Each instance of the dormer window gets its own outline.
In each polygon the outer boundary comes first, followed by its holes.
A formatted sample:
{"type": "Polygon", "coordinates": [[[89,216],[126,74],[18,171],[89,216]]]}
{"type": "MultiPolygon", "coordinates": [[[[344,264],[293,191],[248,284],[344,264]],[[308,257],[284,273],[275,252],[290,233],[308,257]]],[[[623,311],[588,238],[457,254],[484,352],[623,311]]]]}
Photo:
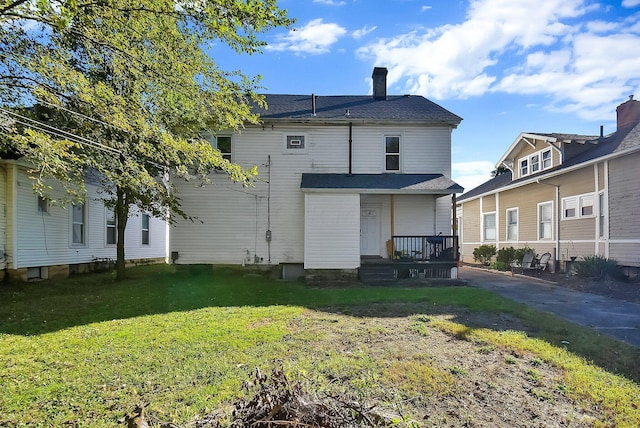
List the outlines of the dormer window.
{"type": "Polygon", "coordinates": [[[520,176],[524,176],[529,174],[528,159],[525,159],[520,161],[520,176]]]}
{"type": "Polygon", "coordinates": [[[519,169],[520,177],[522,177],[539,172],[539,171],[548,169],[553,166],[551,149],[546,149],[531,154],[519,160],[519,169]]]}

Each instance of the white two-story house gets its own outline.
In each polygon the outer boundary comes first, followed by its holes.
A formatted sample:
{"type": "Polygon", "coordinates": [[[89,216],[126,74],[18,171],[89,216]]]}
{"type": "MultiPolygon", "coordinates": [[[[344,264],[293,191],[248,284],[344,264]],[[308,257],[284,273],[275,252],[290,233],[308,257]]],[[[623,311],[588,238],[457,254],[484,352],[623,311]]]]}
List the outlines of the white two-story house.
{"type": "Polygon", "coordinates": [[[211,184],[201,187],[190,182],[176,183],[185,212],[195,217],[197,221],[179,221],[170,229],[170,258],[176,263],[297,265],[307,270],[320,269],[357,270],[366,259],[411,259],[426,262],[451,246],[453,241],[441,245],[445,237],[452,238],[452,196],[464,190],[451,179],[451,133],[463,119],[421,96],[387,96],[386,68],[374,68],[372,96],[266,95],[268,110],[259,110],[261,125],[247,127],[237,132],[220,132],[211,136],[211,143],[233,162],[246,167],[258,165],[259,177],[254,187],[243,188],[230,182],[225,174],[213,174],[211,184]]]}

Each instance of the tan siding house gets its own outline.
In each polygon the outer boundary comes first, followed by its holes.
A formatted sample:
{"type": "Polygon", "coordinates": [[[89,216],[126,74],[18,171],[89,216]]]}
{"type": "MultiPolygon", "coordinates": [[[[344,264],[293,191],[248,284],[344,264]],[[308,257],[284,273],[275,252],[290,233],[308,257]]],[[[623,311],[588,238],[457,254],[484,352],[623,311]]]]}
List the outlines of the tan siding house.
{"type": "Polygon", "coordinates": [[[539,254],[551,252],[554,270],[564,270],[573,258],[596,254],[615,259],[623,266],[640,268],[640,129],[640,102],[631,98],[617,108],[617,130],[609,135],[584,135],[551,133],[521,133],[498,162],[495,167],[506,167],[509,172],[497,176],[458,198],[458,209],[462,214],[461,259],[465,262],[473,262],[473,249],[482,244],[494,244],[497,248],[530,246],[539,254]],[[493,220],[497,229],[494,236],[491,230],[493,220]]]}

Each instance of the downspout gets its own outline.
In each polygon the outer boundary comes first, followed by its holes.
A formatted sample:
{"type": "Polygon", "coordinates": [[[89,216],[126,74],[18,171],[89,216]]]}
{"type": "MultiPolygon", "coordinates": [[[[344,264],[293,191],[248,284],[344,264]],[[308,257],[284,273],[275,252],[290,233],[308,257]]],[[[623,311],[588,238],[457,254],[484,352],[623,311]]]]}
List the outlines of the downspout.
{"type": "Polygon", "coordinates": [[[353,123],[349,121],[349,137],[348,141],[349,145],[349,160],[348,171],[349,175],[352,175],[352,148],[353,150],[352,133],[353,123]]]}
{"type": "Polygon", "coordinates": [[[267,184],[268,188],[267,201],[267,229],[266,233],[265,238],[267,242],[268,258],[268,264],[271,265],[271,242],[272,236],[270,219],[270,210],[271,188],[271,157],[269,153],[268,158],[267,166],[268,170],[267,184]]]}
{"type": "Polygon", "coordinates": [[[560,185],[549,183],[543,183],[539,178],[535,181],[539,184],[555,187],[556,211],[555,221],[556,225],[556,243],[554,259],[554,267],[557,273],[559,270],[559,262],[558,258],[560,253],[560,219],[561,215],[560,192],[560,185]]]}

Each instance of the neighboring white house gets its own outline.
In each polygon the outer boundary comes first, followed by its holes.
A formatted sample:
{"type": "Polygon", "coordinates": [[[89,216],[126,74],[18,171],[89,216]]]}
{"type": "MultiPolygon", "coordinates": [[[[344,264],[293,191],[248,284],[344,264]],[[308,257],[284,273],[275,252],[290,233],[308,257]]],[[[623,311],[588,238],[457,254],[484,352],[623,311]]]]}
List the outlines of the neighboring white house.
{"type": "Polygon", "coordinates": [[[389,258],[398,247],[391,244],[393,236],[419,236],[452,235],[452,195],[464,190],[451,180],[451,133],[463,119],[421,96],[386,96],[386,68],[374,68],[372,96],[265,95],[269,110],[259,110],[261,125],[249,125],[238,132],[219,132],[210,142],[234,162],[246,167],[259,166],[259,178],[254,187],[243,188],[230,182],[225,174],[213,174],[211,183],[203,187],[187,182],[176,182],[184,211],[196,217],[196,221],[179,221],[171,227],[170,240],[171,259],[176,263],[248,264],[298,264],[307,269],[358,269],[364,257],[389,258]]]}
{"type": "MultiPolygon", "coordinates": [[[[0,210],[2,217],[0,224],[0,275],[25,280],[66,276],[72,273],[89,271],[96,267],[98,260],[116,259],[116,233],[113,212],[105,207],[98,193],[100,188],[95,184],[87,183],[86,203],[63,207],[52,205],[34,193],[26,166],[15,160],[0,160],[0,210]]],[[[167,249],[167,228],[165,219],[154,218],[146,213],[134,212],[127,222],[125,255],[128,262],[144,262],[166,261],[167,249]]]]}

